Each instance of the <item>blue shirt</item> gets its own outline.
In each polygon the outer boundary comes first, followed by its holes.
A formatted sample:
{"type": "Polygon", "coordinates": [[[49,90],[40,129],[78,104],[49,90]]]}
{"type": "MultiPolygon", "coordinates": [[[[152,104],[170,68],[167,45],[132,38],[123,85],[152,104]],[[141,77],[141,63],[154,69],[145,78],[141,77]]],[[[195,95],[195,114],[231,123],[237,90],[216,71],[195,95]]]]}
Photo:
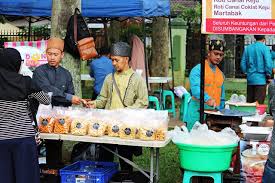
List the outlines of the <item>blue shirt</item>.
{"type": "MultiPolygon", "coordinates": [[[[200,88],[201,74],[200,76],[201,68],[201,64],[198,64],[192,69],[189,76],[191,91],[192,97],[193,95],[196,99],[200,99],[200,88]]],[[[219,108],[220,109],[224,108],[225,100],[225,93],[224,84],[223,82],[222,89],[221,98],[221,102],[219,108]]],[[[204,95],[204,101],[207,102],[207,101],[212,98],[205,92],[204,95]]],[[[210,64],[210,68],[215,72],[217,66],[210,64]]],[[[214,77],[213,79],[215,79],[214,77]]]]}
{"type": "Polygon", "coordinates": [[[111,73],[114,72],[114,68],[112,64],[112,62],[109,58],[105,56],[101,56],[101,57],[90,62],[90,76],[94,78],[95,79],[94,88],[94,92],[98,95],[100,92],[104,81],[106,76],[111,73]]]}
{"type": "Polygon", "coordinates": [[[273,62],[273,68],[275,68],[275,51],[271,50],[271,54],[273,62]]]}
{"type": "Polygon", "coordinates": [[[271,76],[272,73],[273,63],[271,56],[270,49],[262,42],[258,41],[248,46],[247,46],[243,54],[241,62],[241,68],[244,73],[247,74],[247,84],[250,85],[265,85],[266,83],[266,76],[271,76]]]}

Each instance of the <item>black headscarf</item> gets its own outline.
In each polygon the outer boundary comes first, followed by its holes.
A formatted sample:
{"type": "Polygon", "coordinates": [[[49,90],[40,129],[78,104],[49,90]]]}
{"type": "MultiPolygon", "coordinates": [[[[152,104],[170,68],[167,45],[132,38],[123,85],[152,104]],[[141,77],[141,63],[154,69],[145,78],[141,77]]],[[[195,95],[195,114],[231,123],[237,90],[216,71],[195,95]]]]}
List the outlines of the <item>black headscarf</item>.
{"type": "Polygon", "coordinates": [[[22,60],[21,57],[20,53],[15,49],[11,48],[3,48],[5,49],[0,49],[0,98],[1,100],[14,101],[18,101],[26,99],[29,94],[32,93],[34,89],[31,78],[27,76],[24,76],[18,73],[20,69],[22,60]]]}

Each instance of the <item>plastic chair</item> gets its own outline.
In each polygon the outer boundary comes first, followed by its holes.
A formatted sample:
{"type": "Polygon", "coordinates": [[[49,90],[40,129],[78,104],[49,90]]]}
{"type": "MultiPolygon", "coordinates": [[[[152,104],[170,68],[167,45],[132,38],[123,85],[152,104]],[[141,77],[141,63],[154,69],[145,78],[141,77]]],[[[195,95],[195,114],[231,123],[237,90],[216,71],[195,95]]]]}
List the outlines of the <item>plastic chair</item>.
{"type": "Polygon", "coordinates": [[[191,177],[195,176],[212,177],[214,179],[214,183],[222,183],[223,181],[222,176],[222,172],[198,172],[186,170],[184,170],[183,183],[192,183],[191,177]]]}
{"type": "Polygon", "coordinates": [[[191,97],[190,93],[185,93],[182,97],[180,107],[180,112],[179,119],[183,122],[184,122],[184,118],[187,112],[188,106],[189,100],[190,102],[191,97]]]}
{"type": "Polygon", "coordinates": [[[160,104],[158,98],[154,96],[148,96],[149,106],[149,108],[154,108],[152,109],[160,110],[160,104]]]}
{"type": "Polygon", "coordinates": [[[172,91],[168,90],[163,90],[162,94],[163,102],[163,107],[166,111],[167,109],[170,114],[171,112],[174,118],[176,117],[176,113],[175,100],[174,93],[172,91]],[[166,108],[166,101],[167,97],[171,96],[169,97],[171,97],[171,108],[166,108]]]}

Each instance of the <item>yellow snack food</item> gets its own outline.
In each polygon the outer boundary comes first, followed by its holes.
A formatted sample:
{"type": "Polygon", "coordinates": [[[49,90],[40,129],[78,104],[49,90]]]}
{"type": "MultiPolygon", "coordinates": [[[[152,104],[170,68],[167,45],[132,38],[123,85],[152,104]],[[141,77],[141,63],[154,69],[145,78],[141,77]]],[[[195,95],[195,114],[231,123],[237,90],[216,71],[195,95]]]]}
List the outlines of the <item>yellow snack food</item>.
{"type": "Polygon", "coordinates": [[[86,121],[82,119],[74,119],[73,121],[72,119],[71,128],[71,134],[76,135],[78,135],[83,136],[87,134],[88,125],[88,121],[86,121]]]}
{"type": "Polygon", "coordinates": [[[135,138],[138,139],[140,138],[140,131],[137,127],[136,130],[135,138]]]}
{"type": "Polygon", "coordinates": [[[129,139],[135,139],[136,135],[136,128],[131,127],[124,125],[120,128],[119,135],[120,138],[129,139]]]}
{"type": "Polygon", "coordinates": [[[71,120],[68,116],[65,116],[56,118],[55,117],[54,133],[64,134],[68,134],[70,131],[71,120]]]}
{"type": "Polygon", "coordinates": [[[99,122],[99,121],[97,122],[93,122],[89,123],[88,128],[88,135],[96,137],[99,136],[103,136],[105,135],[106,127],[107,129],[107,124],[103,122],[99,122]]]}
{"type": "Polygon", "coordinates": [[[40,132],[43,133],[52,133],[54,128],[54,120],[53,118],[48,116],[49,117],[39,117],[39,123],[38,127],[40,132]]]}
{"type": "Polygon", "coordinates": [[[166,137],[166,131],[168,130],[161,129],[157,129],[155,133],[155,140],[162,141],[164,141],[166,137]]]}
{"type": "Polygon", "coordinates": [[[142,140],[146,140],[151,141],[155,140],[155,130],[151,129],[140,128],[139,131],[141,141],[142,140]]]}
{"type": "Polygon", "coordinates": [[[112,123],[114,124],[109,124],[107,128],[107,132],[108,136],[115,137],[119,137],[119,133],[121,126],[121,124],[119,123],[112,123]]]}

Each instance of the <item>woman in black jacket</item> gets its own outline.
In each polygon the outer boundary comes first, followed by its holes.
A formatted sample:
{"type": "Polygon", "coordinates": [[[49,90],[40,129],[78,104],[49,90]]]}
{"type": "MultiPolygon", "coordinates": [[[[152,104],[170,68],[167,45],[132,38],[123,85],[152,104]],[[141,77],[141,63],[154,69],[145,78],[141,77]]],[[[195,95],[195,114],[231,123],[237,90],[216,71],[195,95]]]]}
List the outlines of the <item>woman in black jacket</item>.
{"type": "Polygon", "coordinates": [[[16,49],[10,48],[0,49],[0,182],[11,183],[39,183],[39,170],[37,149],[35,139],[35,133],[30,116],[30,112],[28,108],[28,99],[33,98],[46,105],[50,104],[50,100],[49,96],[36,87],[33,83],[30,77],[18,74],[21,66],[22,60],[20,54],[16,49]]]}

